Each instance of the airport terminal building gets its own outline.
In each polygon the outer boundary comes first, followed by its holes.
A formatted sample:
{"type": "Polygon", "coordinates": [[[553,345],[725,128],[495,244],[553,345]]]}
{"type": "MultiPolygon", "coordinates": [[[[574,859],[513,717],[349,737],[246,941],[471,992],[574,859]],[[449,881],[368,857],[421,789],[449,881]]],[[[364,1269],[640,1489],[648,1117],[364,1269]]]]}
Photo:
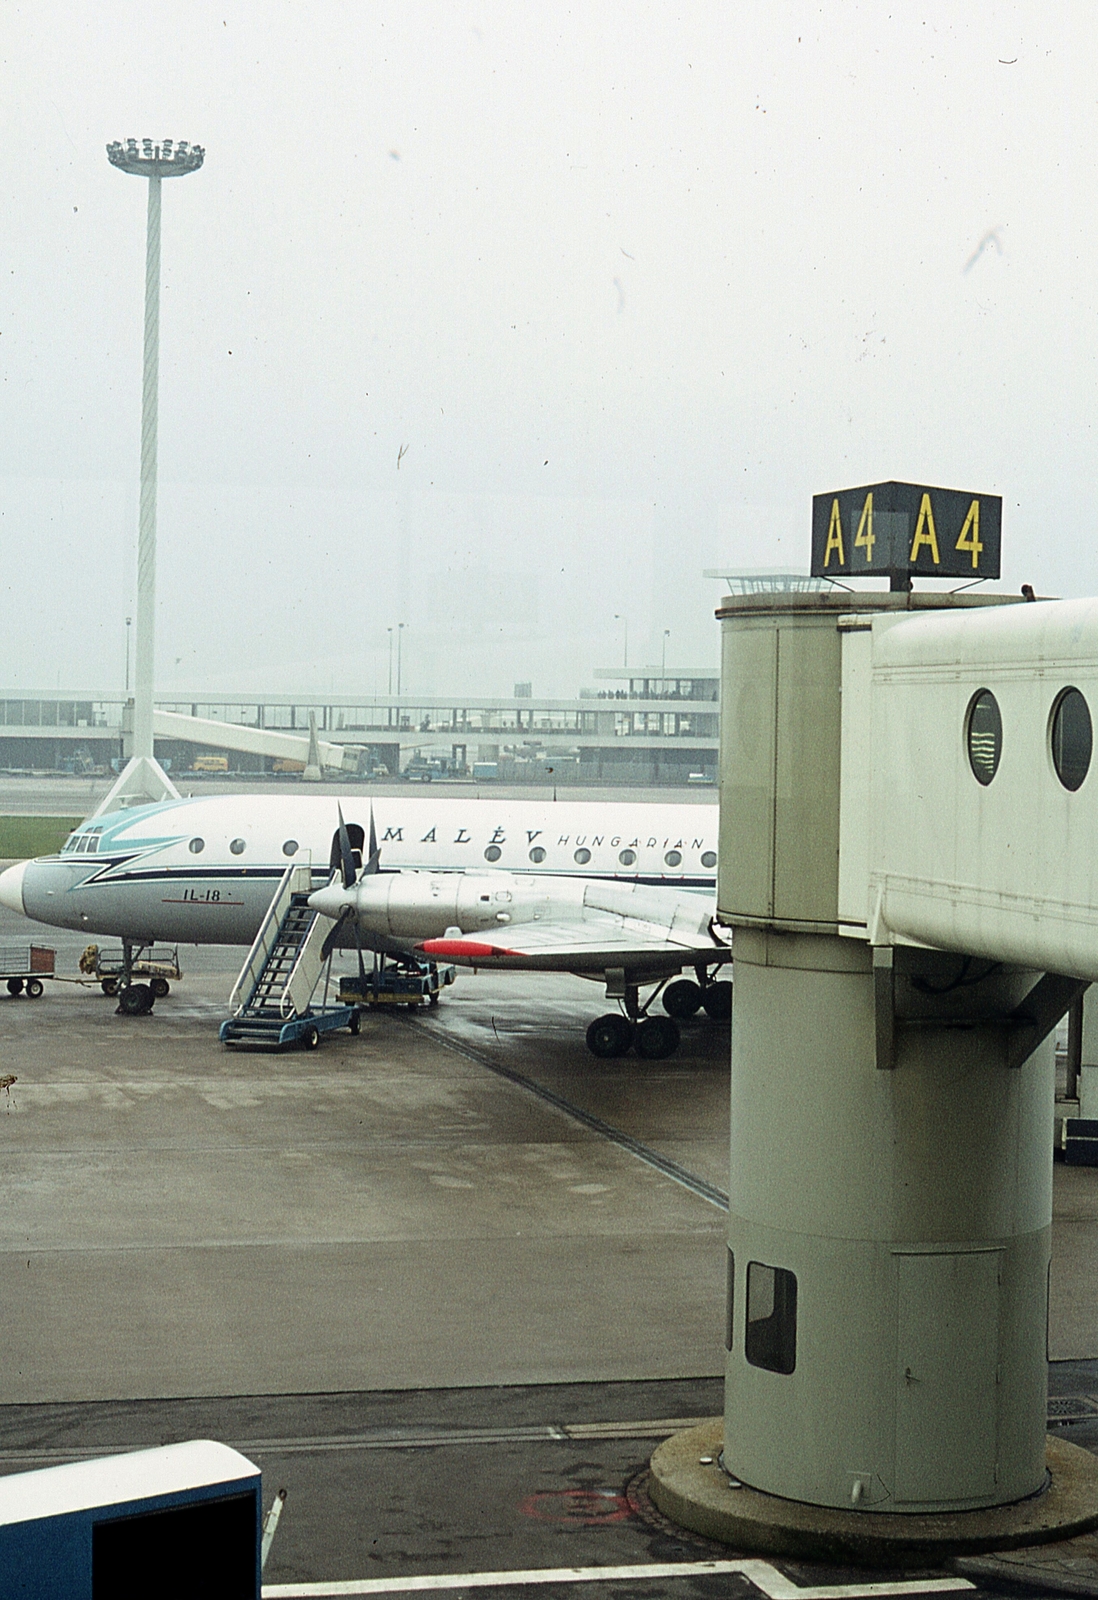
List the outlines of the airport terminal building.
{"type": "MultiPolygon", "coordinates": [[[[595,670],[597,687],[582,689],[575,699],[535,699],[528,684],[516,684],[511,698],[458,698],[451,695],[380,696],[199,694],[157,697],[157,709],[238,727],[308,736],[313,720],[320,739],[355,750],[359,776],[470,777],[479,782],[652,785],[715,783],[718,757],[719,670],[617,667],[595,670]]],[[[124,692],[56,691],[0,699],[0,769],[10,772],[89,772],[117,767],[128,754],[132,709],[124,692]]],[[[175,775],[219,770],[237,774],[292,776],[298,765],[276,757],[176,739],[156,737],[156,757],[175,775]]]]}

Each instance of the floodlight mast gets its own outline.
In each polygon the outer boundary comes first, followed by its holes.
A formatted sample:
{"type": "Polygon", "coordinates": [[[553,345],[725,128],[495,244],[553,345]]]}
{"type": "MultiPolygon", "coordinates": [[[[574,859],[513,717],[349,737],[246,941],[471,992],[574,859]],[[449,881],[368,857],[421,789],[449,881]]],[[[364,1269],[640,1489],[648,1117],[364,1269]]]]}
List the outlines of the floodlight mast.
{"type": "MultiPolygon", "coordinates": [[[[109,163],[124,172],[147,178],[148,188],[138,556],[132,762],[154,762],[153,708],[157,481],[161,179],[185,175],[201,168],[205,153],[203,146],[168,140],[159,143],[131,138],[106,145],[109,163]]],[[[136,798],[136,785],[129,786],[136,798]]]]}

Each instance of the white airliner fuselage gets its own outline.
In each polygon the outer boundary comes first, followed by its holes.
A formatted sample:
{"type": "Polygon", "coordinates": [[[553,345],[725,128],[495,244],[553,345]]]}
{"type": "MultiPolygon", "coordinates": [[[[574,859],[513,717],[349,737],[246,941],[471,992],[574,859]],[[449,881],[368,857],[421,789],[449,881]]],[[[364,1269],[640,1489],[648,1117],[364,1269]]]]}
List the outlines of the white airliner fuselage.
{"type": "MultiPolygon", "coordinates": [[[[44,923],[143,942],[251,944],[277,884],[289,860],[311,862],[316,887],[328,882],[334,862],[333,837],[339,824],[335,799],[294,795],[221,796],[173,801],[92,818],[75,832],[57,855],[19,864],[0,875],[0,903],[44,923]]],[[[502,872],[711,890],[715,887],[718,808],[714,805],[619,802],[554,802],[403,797],[351,798],[343,803],[346,822],[359,849],[369,829],[372,808],[383,871],[502,872]]]]}

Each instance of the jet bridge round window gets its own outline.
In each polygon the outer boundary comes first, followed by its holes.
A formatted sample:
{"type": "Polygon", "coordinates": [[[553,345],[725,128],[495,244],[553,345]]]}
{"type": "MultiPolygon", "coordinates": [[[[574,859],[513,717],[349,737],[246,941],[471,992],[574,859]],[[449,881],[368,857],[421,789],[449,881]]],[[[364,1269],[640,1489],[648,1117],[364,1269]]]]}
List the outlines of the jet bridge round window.
{"type": "Polygon", "coordinates": [[[487,861],[494,863],[500,859],[502,852],[499,846],[495,845],[489,845],[484,852],[484,856],[487,861]]]}
{"type": "Polygon", "coordinates": [[[236,838],[230,842],[229,848],[231,853],[235,855],[239,855],[243,853],[246,847],[244,839],[240,838],[236,838]]]}
{"type": "Polygon", "coordinates": [[[999,764],[1002,746],[1002,720],[996,699],[988,689],[977,691],[970,702],[966,719],[966,740],[968,757],[973,774],[981,785],[987,786],[993,780],[999,764]]]}
{"type": "Polygon", "coordinates": [[[1073,687],[1063,690],[1054,704],[1050,726],[1051,755],[1057,776],[1066,789],[1074,791],[1080,788],[1088,772],[1093,748],[1093,731],[1088,705],[1082,693],[1073,687]]]}
{"type": "Polygon", "coordinates": [[[199,837],[195,837],[190,840],[188,847],[191,853],[198,854],[204,850],[205,846],[205,842],[203,838],[199,837]]]}
{"type": "Polygon", "coordinates": [[[535,864],[539,864],[545,860],[546,856],[546,851],[543,847],[535,846],[529,850],[529,859],[535,864]]]}
{"type": "Polygon", "coordinates": [[[619,862],[624,866],[632,866],[636,861],[637,857],[636,852],[631,849],[627,848],[619,851],[619,862]]]}

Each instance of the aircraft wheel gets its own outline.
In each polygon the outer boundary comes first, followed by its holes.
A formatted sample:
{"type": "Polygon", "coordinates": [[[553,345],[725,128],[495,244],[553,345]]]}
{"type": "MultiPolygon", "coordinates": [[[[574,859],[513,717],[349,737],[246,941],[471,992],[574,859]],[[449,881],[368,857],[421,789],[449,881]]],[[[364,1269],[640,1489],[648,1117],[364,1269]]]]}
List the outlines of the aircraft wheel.
{"type": "Polygon", "coordinates": [[[352,1014],[349,1024],[349,1031],[354,1036],[359,1035],[361,1026],[361,1016],[359,1011],[355,1009],[352,1014]]]}
{"type": "Polygon", "coordinates": [[[40,979],[31,979],[26,982],[25,988],[28,998],[33,999],[41,998],[44,992],[44,985],[40,979]]]}
{"type": "Polygon", "coordinates": [[[680,1033],[676,1021],[671,1017],[654,1015],[643,1018],[637,1026],[634,1043],[637,1054],[648,1061],[667,1058],[677,1050],[680,1042],[680,1033]]]}
{"type": "Polygon", "coordinates": [[[168,981],[161,977],[153,977],[150,982],[150,986],[153,996],[158,999],[166,997],[170,992],[170,985],[168,981]]]}
{"type": "Polygon", "coordinates": [[[131,984],[120,991],[119,998],[118,1012],[124,1015],[132,1016],[148,1014],[153,1010],[154,997],[151,989],[147,984],[131,984]]]}
{"type": "Polygon", "coordinates": [[[305,1050],[314,1051],[320,1046],[320,1033],[315,1024],[310,1024],[303,1032],[301,1036],[301,1044],[305,1050]]]}
{"type": "Polygon", "coordinates": [[[680,979],[670,984],[664,991],[662,997],[663,1008],[669,1017],[679,1020],[687,1020],[696,1013],[702,1004],[703,992],[700,984],[688,979],[680,979]]]}
{"type": "Polygon", "coordinates": [[[619,1013],[609,1013],[591,1022],[586,1033],[586,1041],[589,1049],[599,1058],[608,1059],[624,1056],[632,1042],[635,1024],[619,1013]]]}
{"type": "Polygon", "coordinates": [[[107,977],[101,980],[101,988],[104,995],[111,997],[117,995],[119,987],[118,979],[114,977],[107,977]]]}
{"type": "Polygon", "coordinates": [[[23,980],[20,978],[8,978],[6,985],[9,995],[13,996],[17,996],[23,991],[23,980]]]}
{"type": "Polygon", "coordinates": [[[711,1019],[720,1022],[729,1021],[732,1015],[733,997],[733,985],[731,981],[723,980],[708,984],[702,992],[702,1005],[711,1019]]]}
{"type": "Polygon", "coordinates": [[[633,1025],[620,1013],[609,1013],[590,1023],[586,1033],[587,1048],[599,1059],[610,1059],[622,1056],[628,1051],[633,1035],[633,1025]]]}

